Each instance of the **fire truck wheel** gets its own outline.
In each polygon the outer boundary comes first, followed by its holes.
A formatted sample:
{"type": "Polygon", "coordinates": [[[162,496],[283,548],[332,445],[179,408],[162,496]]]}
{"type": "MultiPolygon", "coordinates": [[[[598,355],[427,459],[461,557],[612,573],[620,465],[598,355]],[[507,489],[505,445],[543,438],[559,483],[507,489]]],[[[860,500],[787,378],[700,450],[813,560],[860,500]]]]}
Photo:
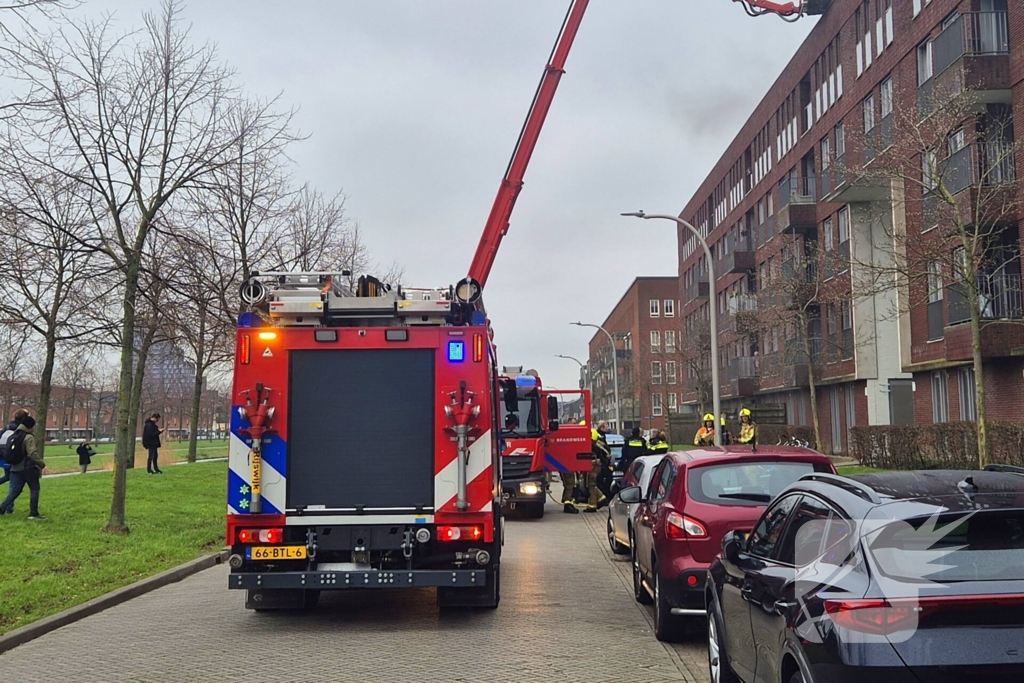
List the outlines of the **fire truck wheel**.
{"type": "Polygon", "coordinates": [[[537,503],[532,503],[527,507],[528,517],[532,519],[539,519],[543,518],[545,509],[545,504],[543,500],[537,503]]]}

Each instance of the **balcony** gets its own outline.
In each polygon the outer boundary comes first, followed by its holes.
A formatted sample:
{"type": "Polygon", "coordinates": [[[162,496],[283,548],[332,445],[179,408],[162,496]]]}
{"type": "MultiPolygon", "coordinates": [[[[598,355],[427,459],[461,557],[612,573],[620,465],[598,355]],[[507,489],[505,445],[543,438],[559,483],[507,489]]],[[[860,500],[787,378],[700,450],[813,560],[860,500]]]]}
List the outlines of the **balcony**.
{"type": "Polygon", "coordinates": [[[942,179],[946,187],[953,195],[972,187],[997,187],[1003,185],[1012,185],[1015,181],[1015,156],[1016,146],[1014,142],[999,142],[972,143],[956,151],[946,159],[942,171],[942,179]]]}
{"type": "Polygon", "coordinates": [[[1012,102],[1008,21],[1006,11],[964,12],[936,37],[932,44],[933,60],[933,77],[918,87],[918,111],[922,118],[934,111],[937,97],[945,97],[960,92],[971,91],[979,104],[1012,102]]]}
{"type": "Polygon", "coordinates": [[[686,287],[685,292],[685,297],[687,303],[697,300],[704,300],[708,299],[710,289],[707,274],[700,274],[693,283],[686,287]]]}
{"type": "Polygon", "coordinates": [[[788,353],[773,353],[763,356],[760,360],[760,372],[759,387],[760,391],[799,388],[803,388],[809,386],[809,369],[806,362],[791,362],[787,357],[788,353]]]}
{"type": "Polygon", "coordinates": [[[730,235],[726,237],[727,253],[722,260],[721,269],[718,273],[719,277],[728,274],[747,273],[756,269],[756,252],[752,240],[745,236],[735,239],[730,235]]]}
{"type": "Polygon", "coordinates": [[[747,293],[732,296],[727,299],[726,312],[728,317],[725,329],[736,334],[745,334],[758,330],[758,295],[747,293]]]}
{"type": "Polygon", "coordinates": [[[774,216],[768,216],[764,222],[755,228],[757,247],[763,246],[775,235],[775,220],[774,216]]]}
{"type": "Polygon", "coordinates": [[[760,357],[738,357],[730,360],[729,367],[729,380],[733,397],[751,396],[759,391],[760,375],[760,357]]]}
{"type": "MultiPolygon", "coordinates": [[[[1022,301],[1021,276],[1019,272],[1015,273],[1000,272],[992,274],[983,275],[978,278],[978,304],[982,321],[1007,320],[1024,320],[1024,301],[1022,301]]],[[[949,327],[970,321],[970,308],[964,284],[952,284],[947,287],[949,327]]],[[[1019,271],[1019,266],[1013,266],[1019,271]]]]}
{"type": "Polygon", "coordinates": [[[777,214],[778,231],[783,234],[797,234],[807,236],[816,234],[817,223],[816,202],[816,179],[812,177],[798,177],[788,176],[779,183],[779,210],[777,214]]]}

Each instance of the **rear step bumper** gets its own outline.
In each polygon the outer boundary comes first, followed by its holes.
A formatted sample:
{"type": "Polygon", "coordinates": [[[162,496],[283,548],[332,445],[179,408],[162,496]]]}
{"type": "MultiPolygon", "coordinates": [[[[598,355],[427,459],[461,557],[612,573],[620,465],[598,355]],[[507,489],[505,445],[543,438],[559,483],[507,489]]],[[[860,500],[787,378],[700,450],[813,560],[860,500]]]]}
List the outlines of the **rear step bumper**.
{"type": "Polygon", "coordinates": [[[229,575],[229,589],[242,589],[251,590],[274,589],[339,590],[351,589],[452,586],[469,588],[487,585],[487,569],[470,570],[427,570],[348,572],[326,571],[247,573],[233,573],[229,575]]]}

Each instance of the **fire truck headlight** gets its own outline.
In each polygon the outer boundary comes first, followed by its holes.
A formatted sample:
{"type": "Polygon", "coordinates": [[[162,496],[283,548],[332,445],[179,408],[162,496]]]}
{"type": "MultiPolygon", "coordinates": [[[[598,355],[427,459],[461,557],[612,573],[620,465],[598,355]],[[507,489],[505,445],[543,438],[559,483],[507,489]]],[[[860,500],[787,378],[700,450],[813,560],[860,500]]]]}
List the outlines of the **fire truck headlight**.
{"type": "Polygon", "coordinates": [[[534,496],[540,494],[542,491],[541,484],[534,482],[526,482],[520,484],[519,488],[522,495],[529,496],[534,496]]]}
{"type": "Polygon", "coordinates": [[[426,528],[419,528],[416,533],[416,540],[420,543],[426,543],[430,540],[431,536],[430,530],[426,528]]]}

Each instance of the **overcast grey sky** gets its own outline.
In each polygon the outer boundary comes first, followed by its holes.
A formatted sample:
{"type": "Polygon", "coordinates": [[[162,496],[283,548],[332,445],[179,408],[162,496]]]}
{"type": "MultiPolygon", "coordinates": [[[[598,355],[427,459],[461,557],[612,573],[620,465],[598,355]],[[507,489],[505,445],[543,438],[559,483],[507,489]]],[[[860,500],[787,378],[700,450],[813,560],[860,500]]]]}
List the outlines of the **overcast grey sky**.
{"type": "MultiPolygon", "coordinates": [[[[294,148],[298,180],[308,180],[326,192],[345,190],[350,215],[361,223],[376,259],[403,264],[409,286],[441,286],[463,277],[569,0],[194,0],[184,10],[196,40],[213,40],[250,92],[269,96],[282,92],[282,103],[298,107],[297,126],[312,137],[294,148]]],[[[585,360],[590,331],[567,325],[572,320],[601,323],[636,275],[674,275],[677,271],[675,236],[671,226],[618,217],[621,211],[679,212],[817,20],[808,18],[792,25],[774,17],[750,18],[730,0],[592,0],[572,53],[485,294],[502,364],[536,367],[549,386],[575,388],[579,367],[554,355],[567,354],[585,360]]],[[[114,11],[122,26],[137,25],[142,8],[157,6],[156,0],[88,0],[77,12],[114,11]]]]}

